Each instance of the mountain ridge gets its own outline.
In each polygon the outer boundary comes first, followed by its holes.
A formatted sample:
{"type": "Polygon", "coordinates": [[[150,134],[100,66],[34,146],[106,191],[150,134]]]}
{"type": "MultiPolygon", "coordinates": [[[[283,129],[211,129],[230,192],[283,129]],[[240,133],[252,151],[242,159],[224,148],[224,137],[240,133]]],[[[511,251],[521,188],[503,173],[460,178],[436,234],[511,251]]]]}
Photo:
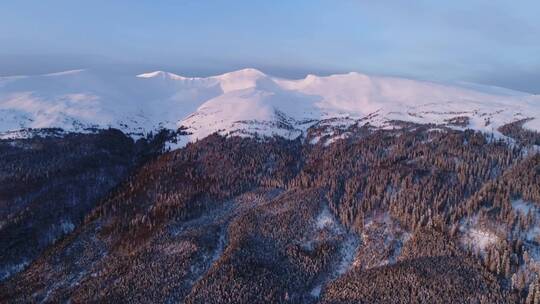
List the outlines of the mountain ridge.
{"type": "Polygon", "coordinates": [[[342,117],[350,118],[352,124],[361,121],[382,128],[395,128],[394,121],[439,125],[460,117],[468,119],[460,127],[498,134],[498,128],[512,122],[529,119],[523,127],[533,130],[540,130],[540,96],[501,88],[472,84],[452,85],[394,77],[372,76],[355,72],[325,76],[308,75],[302,79],[288,79],[270,76],[256,69],[248,68],[208,77],[187,77],[164,71],[157,71],[133,75],[121,75],[102,73],[89,70],[75,70],[35,76],[0,77],[0,138],[23,136],[21,130],[32,128],[58,128],[74,132],[83,132],[90,128],[117,128],[135,137],[164,128],[173,130],[182,127],[186,132],[174,149],[217,132],[223,135],[251,136],[256,135],[295,138],[305,133],[312,124],[307,123],[342,117]],[[280,125],[284,118],[288,122],[285,130],[280,125]]]}

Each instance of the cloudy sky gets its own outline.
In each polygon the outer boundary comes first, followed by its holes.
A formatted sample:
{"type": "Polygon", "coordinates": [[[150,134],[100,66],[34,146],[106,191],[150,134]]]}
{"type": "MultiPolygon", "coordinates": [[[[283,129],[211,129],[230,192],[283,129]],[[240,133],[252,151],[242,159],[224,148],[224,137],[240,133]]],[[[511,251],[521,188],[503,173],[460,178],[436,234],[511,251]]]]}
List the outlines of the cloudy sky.
{"type": "Polygon", "coordinates": [[[307,73],[325,74],[351,71],[443,81],[467,81],[502,86],[540,94],[540,1],[457,0],[453,1],[420,1],[356,0],[224,1],[179,0],[173,1],[128,1],[18,0],[0,2],[0,75],[32,74],[79,68],[113,69],[132,72],[161,69],[189,76],[203,76],[245,67],[255,67],[277,76],[301,77],[307,73]]]}

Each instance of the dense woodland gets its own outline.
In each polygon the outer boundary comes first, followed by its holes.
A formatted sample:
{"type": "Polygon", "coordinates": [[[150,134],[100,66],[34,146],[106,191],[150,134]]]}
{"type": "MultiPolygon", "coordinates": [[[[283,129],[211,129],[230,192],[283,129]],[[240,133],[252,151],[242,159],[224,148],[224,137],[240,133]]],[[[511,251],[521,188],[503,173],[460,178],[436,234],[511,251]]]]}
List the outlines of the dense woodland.
{"type": "Polygon", "coordinates": [[[0,283],[0,302],[31,302],[238,303],[540,303],[540,237],[540,156],[537,152],[538,133],[524,131],[519,123],[505,126],[500,132],[508,136],[500,139],[469,130],[459,131],[447,127],[396,122],[396,130],[382,130],[359,124],[331,133],[342,138],[329,143],[328,132],[313,126],[304,139],[222,137],[215,134],[181,149],[155,156],[157,145],[135,143],[112,131],[105,137],[90,137],[1,142],[0,177],[15,182],[1,185],[2,223],[2,267],[43,238],[66,213],[73,225],[69,232],[58,234],[29,256],[33,261],[23,270],[0,283]],[[66,183],[67,172],[73,175],[61,195],[46,191],[53,198],[69,196],[69,200],[39,198],[39,190],[66,183]],[[27,226],[33,227],[36,239],[14,248],[27,226]],[[55,216],[39,217],[43,209],[55,216]],[[22,221],[33,221],[31,225],[17,225],[22,221]]]}
{"type": "Polygon", "coordinates": [[[48,246],[73,230],[107,193],[128,176],[134,169],[159,151],[166,134],[159,134],[137,142],[116,130],[107,130],[90,134],[68,134],[61,137],[50,129],[51,136],[11,141],[0,141],[0,278],[5,278],[18,269],[29,263],[48,246]]]}

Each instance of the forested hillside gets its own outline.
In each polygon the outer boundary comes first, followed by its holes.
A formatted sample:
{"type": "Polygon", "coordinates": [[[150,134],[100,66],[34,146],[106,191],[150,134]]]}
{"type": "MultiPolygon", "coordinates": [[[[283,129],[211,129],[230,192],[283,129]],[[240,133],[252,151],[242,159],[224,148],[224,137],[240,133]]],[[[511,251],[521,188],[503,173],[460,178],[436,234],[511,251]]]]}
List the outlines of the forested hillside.
{"type": "Polygon", "coordinates": [[[16,140],[0,140],[0,279],[4,279],[24,268],[48,246],[73,231],[104,196],[130,174],[135,168],[160,151],[166,134],[160,134],[135,142],[118,130],[106,130],[91,134],[68,134],[64,136],[61,131],[52,129],[41,132],[47,136],[16,140]]]}
{"type": "Polygon", "coordinates": [[[448,126],[395,122],[398,128],[384,130],[366,124],[349,126],[346,137],[324,139],[326,125],[311,126],[305,139],[223,137],[215,134],[180,149],[154,156],[156,149],[141,146],[112,131],[95,137],[81,136],[65,147],[59,139],[2,141],[1,177],[12,182],[2,184],[2,249],[0,259],[5,270],[24,251],[37,258],[0,284],[0,301],[19,303],[36,302],[235,303],[450,303],[538,303],[540,299],[539,265],[540,259],[540,155],[538,151],[538,133],[523,130],[520,123],[500,128],[507,137],[498,138],[470,130],[460,131],[448,126]],[[59,233],[47,228],[56,218],[73,223],[59,233]],[[44,233],[53,233],[48,243],[36,248],[44,233]],[[36,235],[28,240],[21,235],[36,235]]]}

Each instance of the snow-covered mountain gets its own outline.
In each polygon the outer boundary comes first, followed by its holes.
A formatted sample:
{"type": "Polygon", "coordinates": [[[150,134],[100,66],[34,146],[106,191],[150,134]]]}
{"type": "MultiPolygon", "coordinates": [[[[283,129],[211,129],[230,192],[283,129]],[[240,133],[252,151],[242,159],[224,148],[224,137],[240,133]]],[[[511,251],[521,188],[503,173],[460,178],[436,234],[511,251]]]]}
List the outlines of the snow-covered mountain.
{"type": "Polygon", "coordinates": [[[461,127],[496,133],[499,126],[522,119],[531,118],[523,127],[540,131],[540,96],[499,88],[468,84],[451,85],[389,77],[377,77],[354,73],[326,76],[308,75],[305,79],[291,80],[269,76],[255,69],[246,69],[206,78],[191,78],[160,71],[135,75],[101,73],[90,70],[78,70],[35,76],[0,77],[0,137],[23,136],[22,130],[29,128],[62,128],[68,131],[81,131],[93,127],[100,128],[115,127],[135,136],[162,128],[176,129],[184,125],[190,134],[181,139],[181,144],[205,137],[214,132],[229,135],[276,135],[292,138],[302,135],[312,124],[331,121],[346,126],[359,121],[383,128],[394,127],[393,122],[397,120],[424,123],[444,124],[452,120],[466,117],[461,127]]]}

